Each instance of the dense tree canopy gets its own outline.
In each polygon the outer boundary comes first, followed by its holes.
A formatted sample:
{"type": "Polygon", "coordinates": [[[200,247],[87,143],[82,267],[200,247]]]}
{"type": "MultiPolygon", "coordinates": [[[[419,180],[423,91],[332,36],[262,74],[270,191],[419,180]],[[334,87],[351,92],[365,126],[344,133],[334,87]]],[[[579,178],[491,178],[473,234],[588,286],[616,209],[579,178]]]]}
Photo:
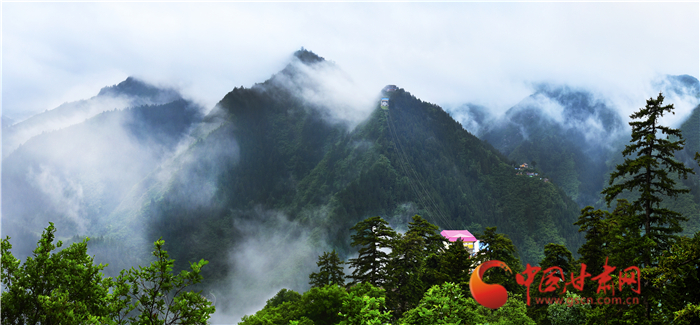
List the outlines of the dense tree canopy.
{"type": "Polygon", "coordinates": [[[164,241],[155,241],[154,260],[149,266],[136,269],[125,270],[115,279],[103,277],[101,271],[106,265],[93,265],[93,258],[87,255],[87,239],[56,252],[52,252],[63,245],[61,240],[54,244],[55,226],[51,223],[45,230],[32,256],[22,263],[11,254],[10,237],[2,240],[2,320],[5,324],[206,324],[215,307],[198,292],[184,291],[187,287],[201,282],[200,269],[208,263],[204,260],[191,264],[191,271],[184,271],[176,275],[172,273],[174,262],[163,249],[164,241]]]}

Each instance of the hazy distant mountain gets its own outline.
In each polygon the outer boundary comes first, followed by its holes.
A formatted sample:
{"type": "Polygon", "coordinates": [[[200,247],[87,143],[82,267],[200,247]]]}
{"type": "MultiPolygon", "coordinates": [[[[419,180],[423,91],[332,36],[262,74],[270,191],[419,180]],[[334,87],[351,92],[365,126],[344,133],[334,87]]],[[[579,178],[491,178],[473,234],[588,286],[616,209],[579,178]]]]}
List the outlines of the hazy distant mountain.
{"type": "Polygon", "coordinates": [[[687,75],[669,75],[654,83],[655,86],[663,90],[665,96],[674,95],[681,97],[691,97],[700,98],[700,82],[694,77],[687,75]]]}
{"type": "MultiPolygon", "coordinates": [[[[573,89],[567,86],[542,84],[536,88],[535,92],[507,111],[504,116],[495,119],[486,108],[468,104],[450,110],[451,115],[461,122],[464,128],[490,143],[509,158],[519,163],[536,163],[536,167],[545,173],[582,207],[595,204],[599,199],[599,194],[607,182],[609,173],[616,163],[617,156],[629,139],[629,127],[617,113],[605,100],[582,89],[573,89]]],[[[700,85],[694,77],[686,75],[674,76],[665,76],[652,84],[664,93],[668,102],[679,101],[700,102],[700,85]]],[[[683,128],[691,147],[700,147],[692,144],[699,141],[693,128],[688,125],[683,128]]]]}
{"type": "Polygon", "coordinates": [[[4,116],[1,117],[1,125],[3,129],[4,129],[11,126],[13,123],[14,125],[14,120],[11,119],[4,116]]]}
{"type": "Polygon", "coordinates": [[[551,177],[552,181],[563,188],[565,192],[582,206],[595,203],[608,170],[606,162],[615,150],[627,130],[618,114],[606,104],[595,99],[593,95],[585,91],[562,86],[540,85],[536,92],[507,111],[503,117],[481,127],[480,138],[485,140],[511,159],[519,163],[535,163],[536,167],[551,177]]]}
{"type": "Polygon", "coordinates": [[[101,89],[97,96],[88,99],[63,104],[55,108],[33,116],[10,127],[6,128],[4,124],[2,130],[3,158],[18,148],[19,145],[25,142],[35,135],[63,128],[80,123],[93,116],[105,111],[145,105],[165,104],[181,98],[178,92],[172,89],[164,89],[153,86],[130,76],[119,84],[101,89]]]}
{"type": "Polygon", "coordinates": [[[2,160],[2,200],[3,236],[8,235],[14,238],[15,249],[21,257],[35,246],[37,236],[50,220],[56,224],[59,236],[94,235],[101,219],[110,213],[130,190],[136,184],[174,154],[178,144],[184,139],[193,124],[201,120],[202,108],[181,98],[177,93],[170,90],[161,90],[130,78],[116,86],[104,88],[99,95],[91,99],[68,104],[11,127],[25,127],[30,124],[44,127],[63,117],[89,113],[90,109],[98,108],[103,99],[126,98],[125,103],[141,103],[173,100],[165,104],[143,105],[119,110],[115,109],[107,110],[74,125],[51,131],[46,131],[29,139],[2,160]]]}
{"type": "Polygon", "coordinates": [[[479,138],[485,130],[493,123],[494,116],[486,107],[479,105],[468,103],[467,104],[463,104],[457,107],[453,107],[447,110],[450,115],[457,121],[468,131],[479,138]]]}

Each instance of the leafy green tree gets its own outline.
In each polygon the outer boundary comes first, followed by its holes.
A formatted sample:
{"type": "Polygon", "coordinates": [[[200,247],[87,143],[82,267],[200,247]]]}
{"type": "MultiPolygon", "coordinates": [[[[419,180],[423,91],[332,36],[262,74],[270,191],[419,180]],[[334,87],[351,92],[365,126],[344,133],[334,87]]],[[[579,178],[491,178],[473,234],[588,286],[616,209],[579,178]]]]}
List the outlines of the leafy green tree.
{"type": "Polygon", "coordinates": [[[318,273],[313,273],[309,275],[310,280],[309,284],[313,287],[322,287],[329,284],[344,285],[345,281],[345,276],[343,270],[343,265],[344,263],[339,257],[335,250],[330,253],[326,252],[321,256],[319,258],[317,265],[320,269],[318,273]]]}
{"type": "Polygon", "coordinates": [[[87,238],[80,243],[75,243],[57,253],[52,252],[63,245],[59,240],[54,246],[55,228],[51,222],[43,233],[33,255],[23,264],[12,255],[9,237],[2,240],[2,314],[3,324],[124,324],[128,322],[132,324],[205,324],[215,309],[200,293],[183,291],[187,287],[203,280],[200,274],[201,267],[208,263],[203,260],[191,265],[192,272],[183,271],[178,275],[172,275],[173,260],[169,259],[162,240],[155,242],[155,261],[148,267],[122,271],[117,279],[105,278],[101,272],[105,265],[93,265],[93,258],[87,255],[87,238]]]}
{"type": "Polygon", "coordinates": [[[633,251],[641,253],[640,260],[643,266],[642,293],[646,321],[650,322],[661,304],[658,288],[651,287],[651,275],[658,264],[658,257],[664,251],[668,250],[678,238],[676,234],[682,230],[680,222],[688,220],[679,213],[659,206],[664,197],[675,198],[680,194],[689,192],[690,190],[676,187],[676,181],[670,176],[674,174],[685,179],[688,173],[694,173],[692,169],[674,159],[674,153],[683,149],[684,143],[680,130],[660,125],[659,120],[666,112],[673,113],[673,104],[663,106],[664,96],[660,93],[656,99],[651,98],[646,101],[646,106],[629,116],[635,120],[629,123],[632,127],[631,144],[626,146],[622,153],[626,157],[637,154],[635,159],[626,158],[610,176],[609,186],[602,191],[608,205],[624,191],[639,193],[639,197],[630,203],[629,218],[622,222],[641,229],[641,237],[637,240],[633,251]],[[613,183],[618,179],[623,179],[618,183],[613,183]],[[665,139],[660,135],[666,135],[665,139]]]}
{"type": "Polygon", "coordinates": [[[563,298],[565,303],[561,304],[552,304],[547,307],[548,319],[552,325],[582,325],[586,324],[588,312],[591,308],[591,304],[580,303],[581,296],[568,290],[566,294],[563,298]]]}
{"type": "Polygon", "coordinates": [[[240,325],[286,325],[298,320],[299,324],[309,323],[305,319],[303,308],[300,302],[303,296],[293,290],[281,289],[274,297],[268,300],[264,308],[251,315],[247,315],[243,316],[240,325]]]}
{"type": "Polygon", "coordinates": [[[108,290],[111,284],[110,279],[103,279],[100,272],[106,267],[102,264],[95,266],[91,257],[87,255],[87,239],[80,243],[76,243],[56,253],[51,253],[63,245],[61,241],[54,244],[55,226],[51,223],[43,232],[33,256],[28,257],[25,263],[21,264],[10,252],[12,246],[7,238],[2,240],[2,319],[4,324],[56,324],[68,322],[76,324],[85,323],[93,317],[111,317],[111,311],[104,302],[110,298],[108,290]]]}
{"type": "MultiPolygon", "coordinates": [[[[202,296],[201,292],[183,291],[186,287],[200,283],[203,278],[201,274],[201,268],[209,262],[201,259],[198,263],[190,263],[190,271],[183,270],[177,275],[173,274],[174,261],[163,248],[165,241],[159,240],[154,243],[153,253],[155,260],[149,266],[132,269],[127,272],[122,271],[118,280],[126,279],[131,287],[131,292],[127,298],[134,302],[132,305],[139,314],[128,318],[131,324],[206,324],[215,309],[211,302],[202,296]]],[[[121,316],[127,313],[120,313],[121,316]]]]}
{"type": "Polygon", "coordinates": [[[399,323],[408,325],[457,324],[463,323],[466,320],[472,323],[481,323],[485,322],[485,318],[477,313],[478,305],[473,299],[465,298],[459,286],[449,282],[441,285],[431,287],[426,293],[420,302],[418,306],[406,313],[399,323]]]}
{"type": "Polygon", "coordinates": [[[286,302],[293,302],[301,300],[301,295],[293,290],[289,290],[285,288],[283,288],[272,298],[266,301],[266,307],[275,307],[280,305],[286,302]]]}
{"type": "Polygon", "coordinates": [[[348,299],[348,294],[345,288],[335,285],[327,285],[323,287],[312,288],[303,294],[301,300],[299,301],[303,315],[311,320],[316,324],[337,324],[343,319],[339,314],[342,310],[344,301],[348,299]]]}
{"type": "Polygon", "coordinates": [[[387,324],[391,317],[391,312],[386,310],[385,301],[385,290],[380,288],[375,287],[368,283],[361,283],[350,288],[348,298],[343,303],[343,310],[340,314],[343,318],[339,325],[365,325],[370,324],[374,325],[387,324]]]}
{"type": "Polygon", "coordinates": [[[665,292],[674,293],[665,295],[664,306],[668,306],[666,309],[674,313],[674,323],[685,324],[700,324],[700,293],[697,289],[700,285],[700,232],[697,232],[692,238],[682,237],[660,258],[659,267],[659,276],[654,279],[654,285],[665,288],[665,292]]]}
{"type": "Polygon", "coordinates": [[[301,325],[318,324],[360,324],[373,323],[374,319],[387,319],[389,314],[384,305],[385,291],[368,283],[361,283],[346,289],[337,285],[330,284],[323,287],[315,287],[300,295],[294,291],[283,289],[274,297],[269,300],[264,308],[253,315],[245,316],[239,324],[244,325],[278,325],[297,324],[301,325]]]}
{"type": "Polygon", "coordinates": [[[306,317],[302,316],[300,320],[294,320],[289,322],[289,325],[315,325],[315,323],[313,321],[306,317]]]}
{"type": "Polygon", "coordinates": [[[505,305],[494,311],[480,305],[473,299],[465,297],[459,285],[447,282],[439,286],[433,286],[426,293],[418,306],[406,313],[399,323],[409,325],[456,324],[522,324],[533,325],[536,323],[526,315],[526,307],[519,294],[510,295],[505,305]]]}
{"type": "Polygon", "coordinates": [[[573,268],[573,257],[571,252],[563,245],[551,243],[545,245],[544,251],[545,257],[540,263],[540,266],[543,270],[553,266],[561,267],[564,273],[567,274],[571,272],[573,268]]]}
{"type": "Polygon", "coordinates": [[[674,313],[675,317],[674,319],[676,324],[686,325],[697,324],[700,320],[700,305],[696,304],[688,304],[683,309],[678,311],[674,313]]]}
{"type": "Polygon", "coordinates": [[[611,217],[610,212],[603,210],[593,210],[593,207],[588,206],[581,210],[581,214],[578,221],[574,224],[580,227],[579,232],[585,232],[586,241],[578,250],[580,257],[578,261],[587,264],[588,270],[602,270],[602,269],[609,245],[608,233],[610,233],[608,221],[611,217]]]}
{"type": "Polygon", "coordinates": [[[351,237],[351,245],[355,247],[360,246],[358,258],[350,259],[349,261],[354,270],[351,276],[352,283],[367,282],[375,286],[382,286],[386,280],[386,272],[385,268],[389,258],[388,252],[382,251],[390,249],[391,245],[391,240],[396,237],[396,234],[380,216],[369,218],[359,222],[350,229],[356,231],[351,237]]]}

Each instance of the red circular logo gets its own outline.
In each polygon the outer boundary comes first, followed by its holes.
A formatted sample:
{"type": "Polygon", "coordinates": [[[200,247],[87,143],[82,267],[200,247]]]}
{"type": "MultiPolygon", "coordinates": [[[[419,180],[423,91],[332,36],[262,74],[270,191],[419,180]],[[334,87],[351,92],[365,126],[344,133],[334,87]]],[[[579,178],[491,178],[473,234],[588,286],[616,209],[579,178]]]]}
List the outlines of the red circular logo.
{"type": "Polygon", "coordinates": [[[502,286],[498,284],[488,284],[483,281],[483,274],[489,269],[493,267],[499,267],[511,273],[512,273],[511,269],[503,262],[496,260],[491,260],[483,263],[476,267],[471,276],[469,285],[472,296],[479,304],[491,309],[496,309],[502,306],[506,303],[508,296],[506,289],[502,286]]]}

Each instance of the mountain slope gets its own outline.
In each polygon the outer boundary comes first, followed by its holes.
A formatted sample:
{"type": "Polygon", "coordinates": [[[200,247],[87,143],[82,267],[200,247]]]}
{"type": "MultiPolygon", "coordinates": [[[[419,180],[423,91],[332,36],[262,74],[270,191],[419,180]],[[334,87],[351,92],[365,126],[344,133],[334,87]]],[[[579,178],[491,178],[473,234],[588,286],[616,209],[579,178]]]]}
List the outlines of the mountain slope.
{"type": "Polygon", "coordinates": [[[237,302],[236,308],[242,308],[282,286],[298,290],[307,286],[307,274],[314,268],[317,255],[324,250],[338,249],[344,257],[354,253],[349,246],[350,227],[368,216],[381,215],[397,228],[405,228],[410,217],[417,213],[443,228],[466,228],[479,232],[487,226],[496,226],[511,237],[519,248],[524,262],[535,263],[541,259],[544,244],[552,242],[566,244],[574,251],[582,239],[573,225],[579,208],[561,189],[538,178],[515,175],[511,162],[488,144],[471,135],[438,106],[421,101],[403,89],[390,93],[389,111],[380,109],[378,92],[368,118],[358,125],[334,117],[334,100],[311,101],[302,94],[313,92],[318,96],[328,72],[338,68],[309,51],[300,51],[286,68],[267,81],[249,88],[237,88],[226,95],[203,122],[212,126],[186,151],[161,170],[173,172],[165,180],[158,172],[145,179],[109,217],[110,230],[124,238],[143,226],[148,230],[146,241],[163,237],[169,244],[168,250],[183,268],[187,262],[204,258],[210,261],[205,277],[211,285],[237,302]]]}

